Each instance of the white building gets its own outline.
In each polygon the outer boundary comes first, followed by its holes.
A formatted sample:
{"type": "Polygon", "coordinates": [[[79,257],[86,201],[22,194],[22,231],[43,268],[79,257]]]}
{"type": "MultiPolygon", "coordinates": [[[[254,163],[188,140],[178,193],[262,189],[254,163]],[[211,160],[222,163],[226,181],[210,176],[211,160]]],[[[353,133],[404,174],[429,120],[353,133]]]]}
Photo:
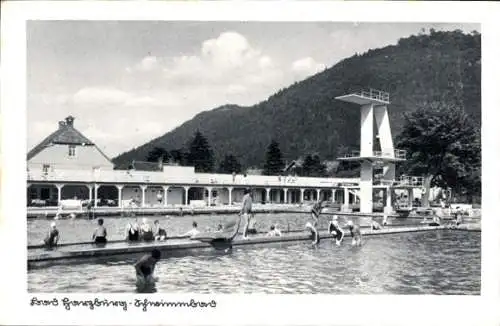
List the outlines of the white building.
{"type": "Polygon", "coordinates": [[[28,206],[57,206],[62,199],[92,199],[95,205],[112,205],[121,207],[133,201],[142,207],[166,207],[174,205],[187,205],[200,201],[210,205],[225,205],[241,201],[244,188],[252,188],[255,202],[276,203],[298,203],[307,200],[323,199],[346,204],[355,201],[355,193],[351,189],[359,187],[359,178],[314,178],[298,177],[288,178],[277,176],[215,174],[195,173],[194,167],[186,167],[144,162],[133,162],[130,170],[113,170],[113,163],[96,145],[77,130],[74,125],[74,118],[70,116],[59,123],[58,129],[31,150],[27,156],[28,165],[27,180],[28,206]]]}

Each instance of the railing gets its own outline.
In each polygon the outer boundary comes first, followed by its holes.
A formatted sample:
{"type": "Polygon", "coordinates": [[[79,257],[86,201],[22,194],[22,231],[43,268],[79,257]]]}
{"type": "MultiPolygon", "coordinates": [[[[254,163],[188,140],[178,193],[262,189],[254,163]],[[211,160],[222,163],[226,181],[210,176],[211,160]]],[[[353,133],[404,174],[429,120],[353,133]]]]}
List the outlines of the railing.
{"type": "MultiPolygon", "coordinates": [[[[373,157],[383,158],[388,159],[396,159],[405,160],[406,158],[406,151],[404,150],[399,150],[397,149],[393,151],[373,151],[373,157]]],[[[359,150],[355,150],[344,154],[341,158],[354,158],[361,157],[361,154],[359,150]]]]}
{"type": "Polygon", "coordinates": [[[139,184],[178,185],[190,185],[194,184],[220,186],[232,186],[236,187],[255,186],[306,187],[304,188],[327,187],[335,187],[345,183],[359,183],[359,178],[311,178],[307,177],[271,176],[249,175],[246,177],[239,175],[233,179],[233,176],[228,174],[214,174],[198,173],[190,175],[180,175],[168,174],[161,172],[157,172],[110,170],[100,170],[98,173],[91,170],[56,170],[45,173],[42,169],[29,169],[27,179],[28,182],[38,182],[69,183],[73,182],[90,183],[139,184]]]}
{"type": "Polygon", "coordinates": [[[395,182],[395,185],[400,186],[406,186],[419,187],[423,187],[424,183],[424,179],[423,177],[415,176],[401,176],[400,179],[395,182]]]}
{"type": "Polygon", "coordinates": [[[396,186],[400,186],[419,187],[423,187],[424,183],[424,179],[423,177],[413,176],[401,176],[399,180],[389,180],[381,179],[377,180],[381,185],[396,186]]]}
{"type": "Polygon", "coordinates": [[[385,102],[389,102],[390,96],[388,92],[383,91],[370,88],[371,89],[365,90],[359,90],[354,92],[354,94],[359,95],[366,98],[374,99],[385,102]]]}
{"type": "Polygon", "coordinates": [[[399,159],[406,160],[406,152],[407,154],[406,150],[403,150],[397,149],[394,151],[394,155],[396,159],[399,159]]]}

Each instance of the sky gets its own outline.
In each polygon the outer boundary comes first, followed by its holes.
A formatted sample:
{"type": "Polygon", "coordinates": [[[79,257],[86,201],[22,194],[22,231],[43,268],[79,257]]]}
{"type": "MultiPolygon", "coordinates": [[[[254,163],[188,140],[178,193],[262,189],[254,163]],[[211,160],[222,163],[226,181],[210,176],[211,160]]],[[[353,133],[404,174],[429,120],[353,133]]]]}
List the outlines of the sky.
{"type": "Polygon", "coordinates": [[[28,151],[56,129],[59,121],[70,115],[75,116],[75,127],[100,147],[108,156],[112,157],[141,145],[172,130],[199,113],[225,104],[252,105],[265,100],[276,91],[315,74],[354,54],[397,43],[398,39],[419,33],[424,29],[446,30],[481,31],[478,24],[375,23],[285,22],[202,22],[136,21],[29,21],[27,27],[27,130],[28,151]]]}

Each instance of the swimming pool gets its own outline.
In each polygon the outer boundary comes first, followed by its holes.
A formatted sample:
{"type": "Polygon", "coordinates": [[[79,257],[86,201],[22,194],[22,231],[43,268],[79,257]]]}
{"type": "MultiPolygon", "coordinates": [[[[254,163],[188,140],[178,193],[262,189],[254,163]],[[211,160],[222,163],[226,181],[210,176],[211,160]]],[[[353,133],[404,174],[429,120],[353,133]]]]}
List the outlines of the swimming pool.
{"type": "MultiPolygon", "coordinates": [[[[259,245],[236,247],[232,252],[224,253],[209,250],[203,252],[169,257],[159,262],[156,273],[160,279],[155,290],[161,293],[240,293],[311,294],[315,293],[332,294],[460,294],[479,295],[481,282],[481,233],[451,230],[435,231],[385,235],[366,239],[365,245],[360,248],[352,248],[348,241],[338,248],[331,240],[323,240],[318,247],[311,246],[309,242],[259,245]]],[[[130,293],[135,292],[135,277],[131,259],[112,262],[56,266],[28,271],[28,291],[33,292],[47,292],[130,293]]]]}

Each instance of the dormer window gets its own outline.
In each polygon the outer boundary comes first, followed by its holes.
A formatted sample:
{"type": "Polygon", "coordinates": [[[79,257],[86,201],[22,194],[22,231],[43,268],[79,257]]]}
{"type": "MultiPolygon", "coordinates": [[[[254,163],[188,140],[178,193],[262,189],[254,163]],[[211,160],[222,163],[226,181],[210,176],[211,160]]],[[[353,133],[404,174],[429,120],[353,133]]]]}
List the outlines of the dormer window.
{"type": "Polygon", "coordinates": [[[75,157],[76,155],[76,146],[74,145],[69,145],[69,151],[68,153],[69,157],[75,157]]]}

